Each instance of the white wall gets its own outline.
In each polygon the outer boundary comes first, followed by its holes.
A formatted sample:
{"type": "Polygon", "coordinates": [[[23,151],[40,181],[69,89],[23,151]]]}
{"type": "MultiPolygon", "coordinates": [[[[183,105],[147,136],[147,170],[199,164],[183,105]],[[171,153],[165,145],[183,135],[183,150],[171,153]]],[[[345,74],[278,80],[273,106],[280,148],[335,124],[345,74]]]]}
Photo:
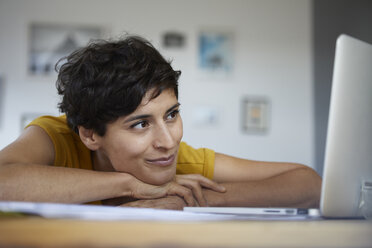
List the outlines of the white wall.
{"type": "Polygon", "coordinates": [[[167,57],[173,59],[173,68],[183,70],[180,82],[180,98],[184,123],[184,140],[196,147],[205,146],[220,152],[251,159],[299,162],[313,166],[313,106],[312,73],[311,0],[305,0],[155,0],[0,0],[0,75],[5,78],[5,92],[0,112],[0,149],[17,137],[20,132],[20,116],[27,112],[59,114],[56,107],[58,100],[54,84],[55,77],[37,78],[26,75],[28,26],[32,22],[101,25],[107,27],[108,36],[117,36],[126,31],[133,34],[145,35],[167,57]],[[233,31],[235,36],[234,59],[234,69],[231,75],[223,79],[202,77],[197,65],[197,35],[202,28],[219,28],[233,31]],[[248,135],[241,132],[241,99],[246,96],[267,96],[271,103],[271,119],[269,132],[265,135],[248,135]],[[161,33],[171,30],[184,32],[187,38],[185,48],[178,50],[166,50],[161,47],[161,33]],[[194,111],[199,107],[210,107],[219,113],[217,124],[209,126],[196,126],[194,122],[194,111]]]}

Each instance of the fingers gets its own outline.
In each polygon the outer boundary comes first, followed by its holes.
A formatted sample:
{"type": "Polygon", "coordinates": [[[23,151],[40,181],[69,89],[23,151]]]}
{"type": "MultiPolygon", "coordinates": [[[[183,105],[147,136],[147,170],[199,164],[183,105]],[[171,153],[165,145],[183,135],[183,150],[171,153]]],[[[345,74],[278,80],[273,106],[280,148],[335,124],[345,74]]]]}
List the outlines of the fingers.
{"type": "Polygon", "coordinates": [[[202,189],[202,187],[222,193],[226,191],[225,187],[209,179],[198,174],[189,174],[185,175],[177,175],[175,179],[177,183],[184,186],[188,188],[192,191],[194,197],[199,205],[203,207],[208,206],[207,200],[205,198],[202,189]]]}
{"type": "Polygon", "coordinates": [[[198,203],[194,197],[193,192],[191,189],[176,182],[172,181],[166,184],[162,185],[150,185],[138,180],[137,179],[132,187],[132,192],[131,196],[136,199],[154,199],[172,195],[176,195],[184,199],[184,200],[188,206],[198,206],[198,203]]]}
{"type": "Polygon", "coordinates": [[[183,198],[187,205],[190,206],[198,206],[198,204],[194,197],[192,190],[179,184],[175,182],[172,182],[170,185],[169,194],[172,195],[177,195],[183,198]]]}
{"type": "Polygon", "coordinates": [[[223,193],[227,190],[226,189],[223,185],[221,185],[203,176],[198,174],[189,174],[185,175],[181,175],[176,178],[185,178],[191,180],[197,181],[199,184],[205,188],[207,188],[213,190],[217,192],[223,193]]]}
{"type": "Polygon", "coordinates": [[[199,206],[203,207],[207,206],[207,202],[202,192],[202,188],[199,183],[198,181],[188,179],[180,178],[176,180],[178,181],[176,182],[190,189],[191,190],[194,197],[199,205],[199,206]]]}
{"type": "Polygon", "coordinates": [[[163,197],[167,195],[176,195],[182,197],[188,206],[208,206],[207,201],[204,196],[203,189],[204,188],[218,192],[222,193],[226,191],[225,187],[211,180],[200,175],[194,174],[190,174],[186,175],[176,175],[175,180],[164,185],[160,185],[156,186],[147,184],[137,180],[132,188],[132,197],[139,199],[150,199],[159,198],[163,197]]]}

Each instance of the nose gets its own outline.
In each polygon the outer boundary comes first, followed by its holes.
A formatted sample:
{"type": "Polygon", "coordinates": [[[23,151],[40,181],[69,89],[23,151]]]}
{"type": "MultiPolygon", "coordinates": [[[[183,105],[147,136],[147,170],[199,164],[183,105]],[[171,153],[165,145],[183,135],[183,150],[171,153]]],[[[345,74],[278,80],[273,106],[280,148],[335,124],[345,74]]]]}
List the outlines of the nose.
{"type": "Polygon", "coordinates": [[[163,123],[157,127],[154,131],[155,131],[154,148],[159,149],[168,149],[166,150],[173,148],[176,144],[175,138],[173,137],[172,133],[172,129],[165,123],[163,123]]]}

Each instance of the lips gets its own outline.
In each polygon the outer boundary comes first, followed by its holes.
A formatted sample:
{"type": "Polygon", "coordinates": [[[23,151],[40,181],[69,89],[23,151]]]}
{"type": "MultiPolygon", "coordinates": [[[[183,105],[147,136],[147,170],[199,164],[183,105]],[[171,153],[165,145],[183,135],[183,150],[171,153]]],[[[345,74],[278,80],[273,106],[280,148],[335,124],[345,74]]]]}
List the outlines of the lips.
{"type": "Polygon", "coordinates": [[[146,160],[146,162],[153,165],[165,167],[168,166],[173,165],[175,159],[175,155],[172,155],[168,157],[163,157],[155,159],[150,159],[146,160]]]}

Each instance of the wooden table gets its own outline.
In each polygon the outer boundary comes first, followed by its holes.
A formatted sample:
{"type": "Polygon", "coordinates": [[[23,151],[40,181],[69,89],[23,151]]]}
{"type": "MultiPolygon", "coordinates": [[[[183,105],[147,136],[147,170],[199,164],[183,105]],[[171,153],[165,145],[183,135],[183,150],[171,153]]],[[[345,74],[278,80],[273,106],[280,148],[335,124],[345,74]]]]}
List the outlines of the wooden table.
{"type": "Polygon", "coordinates": [[[199,247],[213,248],[226,247],[232,248],[237,247],[343,247],[372,247],[372,221],[358,220],[328,220],[306,221],[239,221],[217,222],[174,222],[96,221],[57,219],[46,219],[38,217],[1,217],[0,222],[0,247],[103,247],[108,248],[115,247],[146,247],[157,248],[164,247],[168,248],[199,247]]]}

